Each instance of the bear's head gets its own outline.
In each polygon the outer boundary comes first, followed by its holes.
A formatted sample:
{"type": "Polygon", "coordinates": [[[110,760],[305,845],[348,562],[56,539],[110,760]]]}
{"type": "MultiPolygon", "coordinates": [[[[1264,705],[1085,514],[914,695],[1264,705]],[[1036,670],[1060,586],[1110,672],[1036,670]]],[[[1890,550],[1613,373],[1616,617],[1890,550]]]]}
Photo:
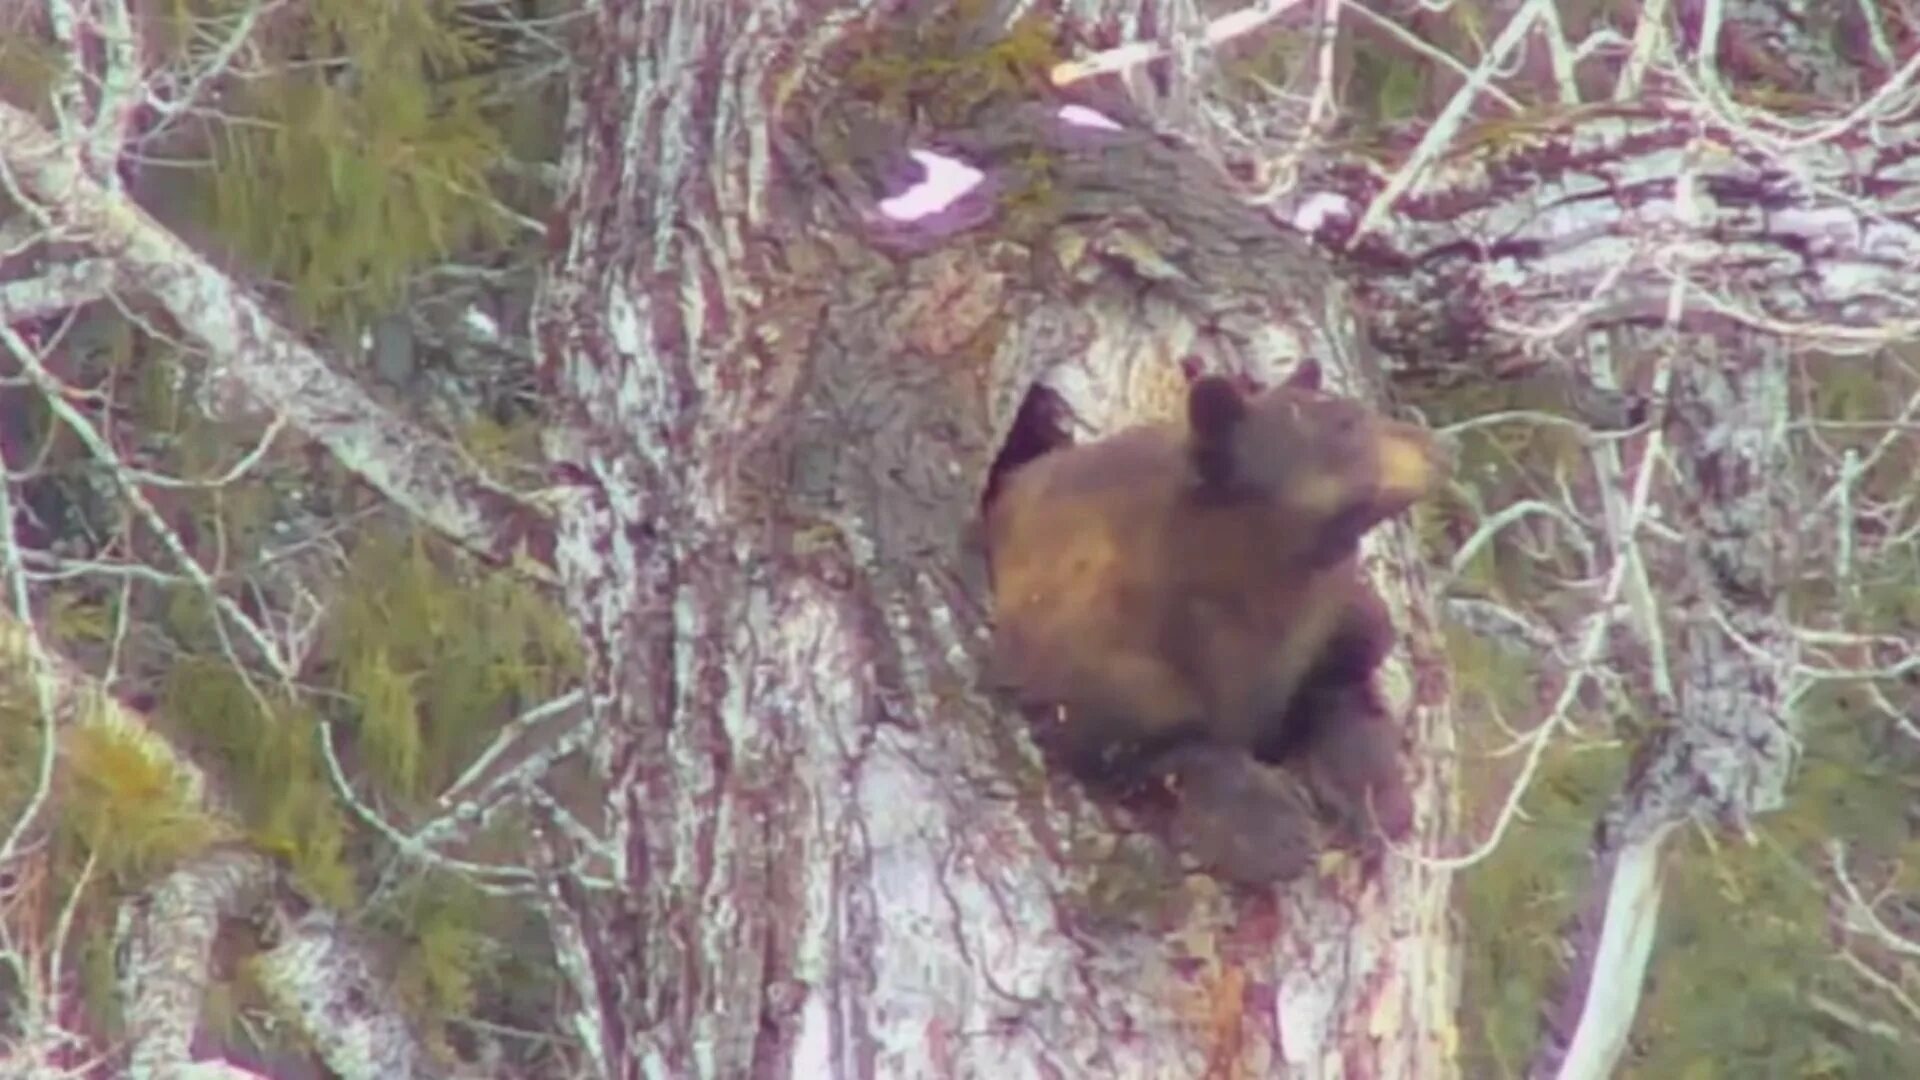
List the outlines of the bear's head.
{"type": "Polygon", "coordinates": [[[1431,433],[1417,425],[1386,419],[1358,402],[1321,392],[1319,367],[1311,361],[1301,364],[1285,383],[1248,397],[1227,377],[1209,376],[1196,380],[1190,390],[1188,424],[1192,462],[1203,498],[1261,506],[1328,557],[1345,554],[1367,529],[1403,511],[1432,490],[1444,475],[1446,461],[1431,433]]]}

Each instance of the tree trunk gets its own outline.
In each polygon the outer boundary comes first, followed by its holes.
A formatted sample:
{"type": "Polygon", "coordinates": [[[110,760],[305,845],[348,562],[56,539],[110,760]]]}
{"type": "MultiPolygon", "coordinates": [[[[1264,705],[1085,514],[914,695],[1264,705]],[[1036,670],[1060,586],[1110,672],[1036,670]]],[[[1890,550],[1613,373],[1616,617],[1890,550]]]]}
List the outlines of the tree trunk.
{"type": "MultiPolygon", "coordinates": [[[[1524,3],[1394,171],[1324,146],[1262,205],[1224,179],[1273,172],[1271,140],[1207,141],[1231,103],[1134,59],[1090,61],[1186,135],[1164,138],[1122,101],[1034,84],[1032,38],[944,40],[944,68],[914,53],[917,4],[601,0],[579,36],[564,206],[537,332],[553,402],[551,501],[536,506],[487,481],[464,454],[384,411],[231,279],[136,206],[114,172],[137,84],[104,76],[97,124],[65,111],[53,136],[30,111],[0,102],[0,161],[14,206],[0,250],[39,252],[0,277],[0,346],[47,403],[60,402],[33,326],[108,292],[134,294],[219,357],[221,386],[275,410],[411,516],[484,559],[558,571],[589,655],[594,747],[610,783],[615,883],[573,874],[578,826],[546,829],[514,881],[537,880],[582,1012],[573,1027],[608,1076],[1453,1076],[1458,955],[1446,908],[1452,872],[1500,844],[1550,743],[1608,707],[1656,721],[1590,844],[1593,874],[1563,937],[1566,968],[1528,1068],[1535,1076],[1607,1076],[1623,1058],[1652,946],[1668,838],[1694,820],[1741,828],[1782,803],[1797,757],[1794,704],[1811,681],[1889,681],[1920,670],[1911,642],[1787,613],[1789,587],[1808,577],[1846,587],[1857,549],[1901,550],[1905,507],[1856,508],[1868,470],[1898,471],[1920,399],[1863,423],[1886,431],[1875,449],[1788,463],[1792,428],[1815,429],[1786,342],[1863,350],[1914,334],[1916,125],[1903,93],[1920,63],[1861,68],[1881,82],[1852,113],[1794,125],[1685,74],[1767,45],[1766,2],[1644,20],[1619,88],[1634,99],[1653,60],[1669,96],[1465,128],[1467,116],[1517,106],[1486,75],[1561,32],[1524,3]],[[1187,366],[1272,379],[1309,356],[1355,396],[1379,394],[1383,370],[1508,375],[1550,365],[1576,395],[1578,446],[1557,459],[1554,498],[1485,513],[1455,564],[1530,513],[1555,517],[1582,565],[1532,610],[1456,598],[1455,611],[1512,638],[1539,661],[1541,716],[1514,740],[1526,761],[1489,837],[1460,836],[1449,688],[1427,581],[1406,528],[1380,530],[1368,552],[1405,642],[1382,675],[1415,777],[1415,833],[1378,867],[1328,859],[1306,881],[1249,893],[1185,872],[1162,840],[1045,765],[1022,718],[981,693],[978,666],[990,622],[974,519],[1024,401],[1059,401],[1080,438],[1174,409],[1187,366]],[[906,122],[893,96],[931,69],[964,91],[906,122]],[[922,198],[951,171],[979,181],[958,197],[922,198]]],[[[266,865],[224,848],[177,867],[124,909],[132,1060],[163,1065],[192,1055],[216,921],[258,906],[266,865]]],[[[409,1070],[423,1049],[379,987],[378,949],[320,913],[285,927],[263,971],[334,1068],[409,1070]]],[[[0,863],[31,846],[49,814],[58,729],[95,691],[15,617],[0,620],[0,652],[37,676],[38,787],[0,845],[0,863]]],[[[1177,0],[1066,0],[1076,53],[1196,29],[1177,0]]],[[[1836,927],[1912,954],[1863,897],[1834,852],[1836,927]]],[[[134,731],[143,756],[170,752],[133,714],[107,708],[94,723],[134,731]]],[[[1802,49],[1768,77],[1833,89],[1802,49]]],[[[64,1007],[57,946],[40,997],[48,1031],[64,1007]]],[[[212,785],[184,759],[167,773],[195,805],[212,785]]],[[[17,611],[30,599],[15,547],[0,545],[17,611]]],[[[137,64],[107,19],[113,68],[137,64]]],[[[409,855],[433,837],[385,834],[409,855]]]]}
{"type": "MultiPolygon", "coordinates": [[[[885,200],[914,185],[913,136],[848,95],[814,86],[845,60],[861,21],[765,5],[607,2],[581,58],[567,165],[574,191],[565,250],[539,315],[541,342],[568,421],[550,449],[574,482],[558,566],[587,635],[616,803],[623,898],[564,892],[556,912],[575,944],[567,958],[610,1076],[945,1076],[1450,1075],[1454,961],[1444,870],[1392,857],[1375,873],[1351,860],[1283,890],[1238,894],[1172,865],[1164,848],[1043,767],[1017,716],[982,697],[975,675],[987,624],[973,522],[994,455],[1029,387],[1046,382],[1095,433],[1172,405],[1183,359],[1272,378],[1303,357],[1318,357],[1348,393],[1376,393],[1379,371],[1357,335],[1345,289],[1308,245],[1233,193],[1210,163],[1142,129],[1075,122],[1046,104],[993,112],[938,132],[940,150],[985,173],[985,183],[938,213],[903,222],[885,200]]],[[[1378,542],[1412,647],[1385,680],[1414,746],[1445,746],[1447,686],[1403,532],[1378,542]]],[[[1422,753],[1415,848],[1443,827],[1447,758],[1422,753]]]]}

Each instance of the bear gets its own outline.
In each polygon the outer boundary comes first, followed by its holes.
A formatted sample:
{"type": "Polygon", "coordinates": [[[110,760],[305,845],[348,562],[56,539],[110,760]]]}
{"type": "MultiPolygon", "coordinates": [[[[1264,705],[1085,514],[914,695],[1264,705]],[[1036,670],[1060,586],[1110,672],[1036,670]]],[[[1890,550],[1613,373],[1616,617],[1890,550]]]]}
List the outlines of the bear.
{"type": "Polygon", "coordinates": [[[1371,677],[1392,644],[1389,613],[1358,570],[1357,545],[1364,533],[1430,493],[1445,469],[1432,433],[1321,390],[1319,366],[1309,361],[1266,392],[1249,395],[1224,376],[1203,376],[1189,385],[1185,421],[1141,424],[1092,443],[1052,450],[1012,469],[984,510],[995,623],[988,667],[992,682],[1025,706],[1052,706],[1060,723],[1051,736],[1072,772],[1088,784],[1123,791],[1177,771],[1173,751],[1195,742],[1218,744],[1269,765],[1296,764],[1320,803],[1353,828],[1370,812],[1389,835],[1401,835],[1412,815],[1394,761],[1398,735],[1371,692],[1371,677]]]}
{"type": "Polygon", "coordinates": [[[1316,800],[1312,788],[1285,769],[1265,766],[1240,749],[1219,742],[1191,741],[1171,749],[1155,763],[1176,801],[1167,825],[1173,847],[1225,881],[1251,887],[1296,877],[1311,865],[1322,844],[1322,830],[1313,812],[1316,800]]]}

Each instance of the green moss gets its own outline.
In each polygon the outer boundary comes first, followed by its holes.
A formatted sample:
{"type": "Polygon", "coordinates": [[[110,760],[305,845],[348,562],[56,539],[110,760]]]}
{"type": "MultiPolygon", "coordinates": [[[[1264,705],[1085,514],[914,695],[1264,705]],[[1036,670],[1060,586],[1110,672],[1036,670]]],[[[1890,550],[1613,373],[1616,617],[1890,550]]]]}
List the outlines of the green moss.
{"type": "Polygon", "coordinates": [[[1009,162],[1007,190],[1002,199],[1005,217],[1002,233],[1011,240],[1033,244],[1061,220],[1067,205],[1057,186],[1054,158],[1043,150],[1036,148],[1009,162]]]}
{"type": "Polygon", "coordinates": [[[1184,890],[1184,875],[1174,854],[1162,839],[1140,834],[1124,836],[1110,846],[1103,828],[1094,833],[1066,834],[1072,848],[1063,861],[1068,865],[1089,866],[1093,872],[1080,894],[1081,911],[1092,923],[1119,926],[1159,926],[1177,922],[1181,911],[1192,901],[1184,890]]]}
{"type": "Polygon", "coordinates": [[[96,874],[119,885],[131,888],[221,839],[226,830],[200,807],[185,778],[171,759],[169,750],[142,730],[105,721],[100,714],[94,713],[64,733],[61,747],[63,800],[56,825],[70,856],[69,869],[76,869],[85,856],[97,859],[96,874]]]}
{"type": "Polygon", "coordinates": [[[1045,83],[1050,69],[1062,60],[1051,23],[1035,13],[1023,16],[997,36],[989,0],[958,0],[950,5],[937,5],[933,16],[901,21],[861,47],[848,66],[847,85],[857,95],[896,116],[922,116],[938,126],[961,125],[989,108],[1011,104],[1045,83]]]}

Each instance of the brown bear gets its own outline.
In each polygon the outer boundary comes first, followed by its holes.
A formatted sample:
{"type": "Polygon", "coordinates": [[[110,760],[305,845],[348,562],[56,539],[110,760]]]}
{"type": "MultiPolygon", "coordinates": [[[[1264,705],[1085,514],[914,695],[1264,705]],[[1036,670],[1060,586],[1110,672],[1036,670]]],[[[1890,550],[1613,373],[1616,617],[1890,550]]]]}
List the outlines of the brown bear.
{"type": "Polygon", "coordinates": [[[1196,740],[1236,747],[1266,763],[1293,762],[1345,817],[1369,803],[1390,834],[1402,832],[1410,815],[1392,756],[1398,738],[1371,695],[1370,678],[1392,642],[1388,613],[1357,570],[1357,541],[1366,531],[1428,493],[1442,472],[1434,441],[1424,428],[1385,419],[1356,402],[1321,393],[1317,366],[1308,361],[1286,383],[1251,398],[1220,376],[1197,379],[1190,388],[1186,422],[1142,425],[1093,443],[1046,453],[1012,471],[987,507],[987,546],[996,608],[991,677],[1024,704],[1058,706],[1060,742],[1069,767],[1084,780],[1125,788],[1169,773],[1167,751],[1196,740]]]}
{"type": "Polygon", "coordinates": [[[1175,799],[1167,830],[1174,847],[1225,880],[1238,884],[1256,886],[1297,876],[1311,865],[1322,843],[1322,831],[1313,812],[1314,790],[1286,769],[1263,765],[1241,748],[1222,743],[1195,740],[1178,745],[1154,762],[1154,769],[1165,777],[1169,794],[1175,799]]]}

